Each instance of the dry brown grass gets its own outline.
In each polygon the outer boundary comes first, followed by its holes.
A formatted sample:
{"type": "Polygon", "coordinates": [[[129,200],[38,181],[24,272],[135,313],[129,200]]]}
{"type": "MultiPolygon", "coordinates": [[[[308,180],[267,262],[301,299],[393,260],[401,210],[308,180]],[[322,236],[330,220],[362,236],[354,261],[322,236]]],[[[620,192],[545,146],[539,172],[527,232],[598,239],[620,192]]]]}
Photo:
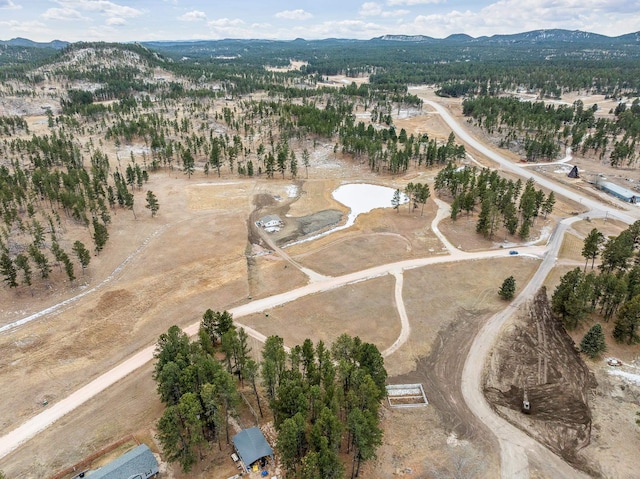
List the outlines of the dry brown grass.
{"type": "Polygon", "coordinates": [[[391,345],[400,333],[400,322],[393,298],[395,279],[391,276],[387,275],[382,277],[350,285],[334,290],[309,296],[262,313],[243,317],[241,322],[268,335],[278,335],[284,338],[285,344],[291,346],[302,343],[306,338],[310,338],[316,342],[321,340],[328,346],[339,336],[344,333],[354,336],[358,336],[364,341],[375,344],[381,350],[391,345]]]}

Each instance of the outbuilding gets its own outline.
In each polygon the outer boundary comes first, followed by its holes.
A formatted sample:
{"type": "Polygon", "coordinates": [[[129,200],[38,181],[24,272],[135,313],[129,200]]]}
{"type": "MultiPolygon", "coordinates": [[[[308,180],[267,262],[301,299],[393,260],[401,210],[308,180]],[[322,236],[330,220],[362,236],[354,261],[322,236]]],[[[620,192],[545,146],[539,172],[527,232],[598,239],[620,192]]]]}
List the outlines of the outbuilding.
{"type": "Polygon", "coordinates": [[[610,194],[623,201],[630,203],[637,203],[640,201],[640,197],[636,192],[607,181],[600,181],[596,184],[598,188],[610,194]]]}
{"type": "Polygon", "coordinates": [[[254,463],[266,457],[274,458],[274,453],[263,434],[261,430],[257,427],[247,429],[243,430],[231,438],[238,455],[246,467],[250,467],[254,463]]]}
{"type": "Polygon", "coordinates": [[[283,225],[282,221],[279,216],[275,215],[267,215],[258,220],[258,225],[266,229],[269,228],[275,228],[279,227],[283,225]]]}
{"type": "Polygon", "coordinates": [[[104,466],[94,471],[91,471],[86,477],[92,479],[146,479],[156,476],[159,471],[157,460],[147,445],[142,444],[133,449],[104,466]]]}

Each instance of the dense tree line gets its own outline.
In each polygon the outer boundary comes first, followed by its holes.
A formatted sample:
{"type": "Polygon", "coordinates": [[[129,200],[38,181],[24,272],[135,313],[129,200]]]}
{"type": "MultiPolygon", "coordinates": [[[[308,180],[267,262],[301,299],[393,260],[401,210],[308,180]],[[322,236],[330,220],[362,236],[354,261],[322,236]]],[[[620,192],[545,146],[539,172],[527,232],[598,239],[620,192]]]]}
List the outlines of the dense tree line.
{"type": "Polygon", "coordinates": [[[366,127],[364,122],[355,123],[352,119],[348,119],[340,131],[339,138],[344,152],[351,154],[357,159],[362,158],[366,159],[371,171],[395,173],[406,172],[412,161],[417,166],[431,167],[435,165],[443,165],[451,161],[465,157],[465,146],[455,144],[455,137],[452,132],[445,144],[438,144],[435,139],[431,139],[425,134],[418,137],[412,134],[408,136],[403,128],[398,135],[394,126],[386,128],[375,128],[371,123],[366,127]]]}
{"type": "Polygon", "coordinates": [[[551,191],[547,197],[543,190],[535,190],[535,183],[532,178],[523,184],[520,179],[515,181],[501,177],[497,171],[484,168],[480,171],[475,167],[458,167],[452,161],[436,175],[434,188],[441,194],[446,194],[452,198],[451,219],[455,221],[464,210],[468,216],[480,205],[476,227],[477,232],[488,238],[493,238],[496,232],[504,227],[507,233],[511,235],[518,234],[520,238],[527,239],[536,218],[540,215],[546,216],[551,213],[555,204],[555,194],[551,191]]]}
{"type": "Polygon", "coordinates": [[[240,402],[236,382],[231,372],[220,362],[214,358],[214,344],[219,337],[210,335],[207,326],[216,323],[216,334],[226,334],[235,328],[228,313],[214,313],[209,310],[204,315],[198,340],[190,341],[187,335],[174,325],[159,338],[154,355],[156,362],[154,368],[154,378],[157,383],[157,390],[161,400],[167,407],[158,422],[158,439],[169,462],[178,462],[186,473],[204,455],[209,442],[217,442],[220,448],[223,437],[227,444],[230,439],[229,422],[240,402]],[[225,322],[222,316],[228,317],[229,321],[225,322]]]}
{"type": "Polygon", "coordinates": [[[607,157],[611,166],[635,166],[638,155],[637,143],[640,138],[640,100],[636,99],[628,109],[625,103],[620,103],[613,112],[616,119],[594,118],[598,107],[585,108],[582,101],[578,100],[572,105],[548,105],[541,101],[529,102],[516,98],[480,96],[472,98],[466,98],[463,102],[463,113],[473,119],[476,124],[491,134],[497,133],[501,139],[501,146],[510,146],[514,143],[525,150],[527,161],[536,161],[540,159],[554,160],[557,156],[562,144],[570,146],[576,151],[598,155],[601,160],[607,157]]]}
{"type": "Polygon", "coordinates": [[[552,296],[552,310],[560,319],[567,329],[574,329],[584,321],[590,314],[597,314],[606,322],[614,320],[613,338],[617,341],[632,344],[640,341],[639,327],[640,323],[640,266],[637,261],[640,243],[640,222],[636,222],[617,236],[605,241],[604,236],[595,228],[584,240],[583,254],[586,266],[569,271],[562,277],[552,296]],[[598,255],[602,261],[597,270],[593,269],[593,263],[598,255]],[[587,272],[588,260],[592,261],[591,271],[587,272]]]}
{"type": "Polygon", "coordinates": [[[302,345],[294,346],[288,355],[284,349],[282,339],[274,335],[267,339],[262,354],[263,358],[261,372],[278,435],[277,448],[288,477],[301,478],[339,478],[344,476],[345,468],[338,455],[341,451],[351,456],[350,477],[357,477],[362,462],[374,458],[376,449],[382,442],[378,411],[382,398],[386,396],[385,384],[387,375],[381,354],[374,345],[343,334],[328,349],[321,340],[316,346],[308,338],[302,345]]]}
{"type": "Polygon", "coordinates": [[[261,417],[263,413],[258,386],[263,385],[278,434],[276,448],[288,477],[322,478],[344,478],[346,467],[338,453],[348,453],[352,460],[348,467],[351,477],[358,476],[361,463],[375,457],[375,451],[382,441],[378,410],[382,399],[386,396],[386,372],[382,356],[375,346],[344,334],[328,349],[321,340],[315,347],[310,339],[286,352],[281,337],[271,336],[265,342],[259,364],[251,358],[246,334],[242,328],[237,329],[230,313],[207,310],[203,315],[197,339],[192,341],[175,325],[159,337],[155,353],[154,377],[159,395],[166,408],[158,423],[158,436],[164,453],[170,462],[178,462],[186,472],[197,462],[211,442],[221,443],[230,439],[229,422],[240,406],[238,391],[246,382],[254,393],[261,417]],[[221,362],[214,358],[218,349],[225,354],[221,362]]]}

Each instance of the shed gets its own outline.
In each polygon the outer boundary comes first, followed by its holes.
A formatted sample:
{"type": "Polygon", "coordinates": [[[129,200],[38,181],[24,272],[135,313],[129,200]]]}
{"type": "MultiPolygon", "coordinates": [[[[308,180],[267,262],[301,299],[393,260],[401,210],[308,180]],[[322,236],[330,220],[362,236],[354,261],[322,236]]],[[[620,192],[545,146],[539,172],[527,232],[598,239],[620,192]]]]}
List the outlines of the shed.
{"type": "Polygon", "coordinates": [[[258,427],[255,427],[243,430],[232,438],[235,449],[243,462],[247,467],[259,460],[268,456],[273,459],[274,455],[273,451],[262,432],[258,427]]]}
{"type": "Polygon", "coordinates": [[[579,173],[578,168],[577,166],[573,166],[573,167],[567,176],[570,178],[575,178],[573,179],[579,178],[579,173]]]}
{"type": "Polygon", "coordinates": [[[606,192],[624,201],[631,203],[635,203],[640,202],[640,197],[633,191],[610,182],[605,181],[601,181],[597,183],[597,187],[606,192]]]}
{"type": "Polygon", "coordinates": [[[279,216],[275,215],[266,215],[259,220],[259,225],[263,227],[264,228],[268,228],[277,227],[282,225],[282,221],[279,216]]]}
{"type": "Polygon", "coordinates": [[[146,445],[142,444],[133,449],[106,465],[88,474],[86,478],[93,479],[146,479],[155,476],[159,471],[157,460],[151,451],[146,445]]]}

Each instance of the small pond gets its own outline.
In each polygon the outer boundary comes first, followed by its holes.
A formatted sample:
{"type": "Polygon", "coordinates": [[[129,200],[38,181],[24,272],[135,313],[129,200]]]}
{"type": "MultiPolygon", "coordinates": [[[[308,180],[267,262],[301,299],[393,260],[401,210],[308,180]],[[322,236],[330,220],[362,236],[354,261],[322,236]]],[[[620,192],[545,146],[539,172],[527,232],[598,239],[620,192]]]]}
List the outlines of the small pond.
{"type": "MultiPolygon", "coordinates": [[[[317,239],[338,231],[348,228],[354,224],[358,215],[367,213],[377,208],[388,208],[393,207],[391,203],[395,190],[394,188],[369,184],[357,183],[342,185],[335,190],[332,195],[334,199],[350,209],[346,223],[330,230],[324,232],[289,244],[289,246],[317,239]]],[[[407,195],[401,193],[400,203],[403,204],[408,201],[407,195]]]]}

